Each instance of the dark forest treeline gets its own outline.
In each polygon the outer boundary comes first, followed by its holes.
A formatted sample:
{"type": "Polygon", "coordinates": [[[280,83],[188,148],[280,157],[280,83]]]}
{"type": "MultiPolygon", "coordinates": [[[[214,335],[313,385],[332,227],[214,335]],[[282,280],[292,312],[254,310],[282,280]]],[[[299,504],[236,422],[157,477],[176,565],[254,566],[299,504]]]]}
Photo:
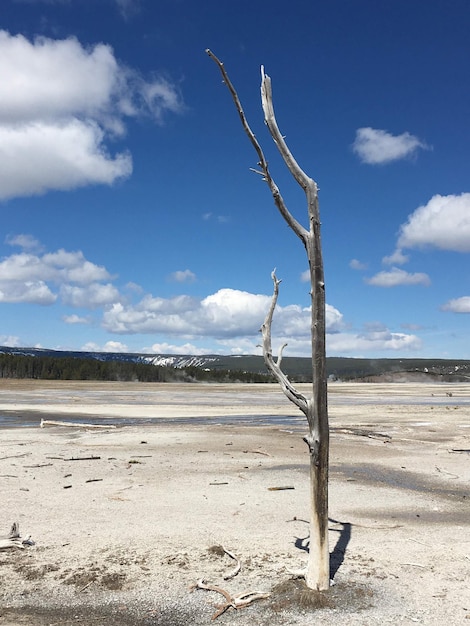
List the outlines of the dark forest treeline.
{"type": "Polygon", "coordinates": [[[268,374],[227,370],[208,370],[196,367],[177,368],[151,365],[145,363],[114,361],[102,361],[94,359],[82,359],[70,357],[26,356],[21,356],[6,354],[0,354],[0,378],[23,379],[68,380],[154,382],[190,382],[194,381],[209,382],[269,382],[273,379],[268,374]]]}

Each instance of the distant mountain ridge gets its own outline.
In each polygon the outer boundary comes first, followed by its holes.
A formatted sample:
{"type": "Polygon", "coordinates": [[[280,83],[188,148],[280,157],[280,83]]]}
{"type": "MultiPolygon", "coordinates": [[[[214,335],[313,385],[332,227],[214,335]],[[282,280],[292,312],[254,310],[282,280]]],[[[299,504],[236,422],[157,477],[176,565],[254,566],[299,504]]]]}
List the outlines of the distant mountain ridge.
{"type": "MultiPolygon", "coordinates": [[[[450,359],[377,359],[334,357],[327,357],[327,374],[333,379],[396,382],[408,380],[414,382],[434,381],[439,382],[470,382],[470,360],[450,359]]],[[[231,355],[185,355],[65,351],[37,348],[0,346],[0,354],[7,354],[17,356],[89,359],[101,361],[113,361],[139,363],[181,369],[193,367],[209,370],[223,370],[259,373],[266,373],[263,357],[254,355],[235,356],[231,355]]],[[[287,357],[283,357],[283,369],[294,381],[311,381],[311,359],[304,357],[287,357]]]]}

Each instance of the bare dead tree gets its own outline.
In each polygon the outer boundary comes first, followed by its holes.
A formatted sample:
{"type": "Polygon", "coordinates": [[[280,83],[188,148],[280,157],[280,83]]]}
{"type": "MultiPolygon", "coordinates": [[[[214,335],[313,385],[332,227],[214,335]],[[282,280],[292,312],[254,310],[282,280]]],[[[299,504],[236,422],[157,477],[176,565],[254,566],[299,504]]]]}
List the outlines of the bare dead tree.
{"type": "Polygon", "coordinates": [[[270,308],[262,327],[264,361],[279,383],[284,393],[307,417],[308,433],[304,439],[308,446],[310,459],[311,512],[310,521],[309,558],[304,576],[308,587],[319,590],[325,590],[329,588],[328,497],[329,437],[327,397],[325,334],[325,291],[319,216],[318,187],[315,181],[302,170],[291,153],[277,125],[273,105],[271,80],[262,67],[261,98],[265,122],[281,156],[292,175],[305,193],[308,213],[308,228],[304,228],[289,211],[271,174],[262,149],[247,121],[237,93],[230,80],[223,64],[209,49],[205,51],[218,66],[225,84],[229,90],[244,129],[257,154],[259,170],[255,170],[268,185],[276,206],[288,225],[301,240],[306,250],[310,270],[311,322],[313,385],[312,396],[308,399],[294,387],[281,369],[282,353],[285,345],[280,348],[277,360],[272,355],[271,336],[272,320],[278,297],[280,282],[273,271],[274,290],[270,308]]]}

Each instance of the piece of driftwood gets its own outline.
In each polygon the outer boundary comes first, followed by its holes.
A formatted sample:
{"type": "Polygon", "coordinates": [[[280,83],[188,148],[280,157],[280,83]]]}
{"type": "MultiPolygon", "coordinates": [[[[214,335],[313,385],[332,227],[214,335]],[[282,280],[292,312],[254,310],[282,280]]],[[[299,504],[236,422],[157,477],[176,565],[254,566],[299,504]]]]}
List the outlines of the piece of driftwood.
{"type": "Polygon", "coordinates": [[[23,549],[27,546],[34,545],[34,541],[28,536],[24,538],[21,537],[19,531],[19,524],[16,522],[14,522],[11,527],[10,532],[5,536],[0,536],[0,550],[12,548],[18,548],[23,549]]]}
{"type": "Polygon", "coordinates": [[[368,437],[369,438],[383,440],[390,440],[393,438],[387,433],[383,433],[375,431],[371,431],[364,429],[355,429],[343,428],[334,429],[336,433],[348,434],[358,436],[368,437]]]}
{"type": "Polygon", "coordinates": [[[102,458],[99,456],[89,456],[87,457],[77,457],[65,458],[62,460],[67,461],[79,461],[98,460],[102,458]]]}
{"type": "Polygon", "coordinates": [[[115,429],[117,425],[103,425],[83,423],[79,423],[63,421],[49,420],[41,419],[40,426],[42,429],[46,426],[58,426],[71,427],[93,429],[115,429]]]}
{"type": "Polygon", "coordinates": [[[4,460],[14,458],[19,458],[31,455],[33,453],[29,452],[26,452],[26,453],[11,455],[0,457],[0,460],[4,460]]]}
{"type": "Polygon", "coordinates": [[[291,490],[293,490],[296,488],[294,486],[275,486],[273,487],[269,487],[268,490],[271,491],[291,490]]]}
{"type": "Polygon", "coordinates": [[[231,552],[225,548],[226,547],[221,546],[224,553],[228,555],[231,558],[236,561],[236,565],[235,569],[224,576],[224,580],[229,580],[233,578],[240,572],[241,568],[241,561],[231,552]]]}
{"type": "Polygon", "coordinates": [[[257,600],[269,598],[268,597],[272,594],[258,591],[245,592],[240,594],[232,595],[227,591],[217,586],[206,583],[204,579],[201,579],[189,589],[191,590],[200,589],[217,592],[223,596],[226,600],[223,604],[214,605],[217,610],[210,619],[214,620],[224,613],[230,608],[237,610],[245,607],[257,600]]]}
{"type": "Polygon", "coordinates": [[[456,479],[460,477],[457,475],[442,469],[437,466],[435,466],[435,469],[440,473],[448,475],[452,479],[456,479]]]}
{"type": "Polygon", "coordinates": [[[242,451],[245,453],[249,453],[258,454],[266,456],[271,457],[272,455],[265,451],[260,449],[253,449],[251,450],[246,450],[242,451]]]}
{"type": "Polygon", "coordinates": [[[43,463],[41,464],[25,465],[24,468],[34,468],[49,467],[54,465],[51,463],[43,463]]]}

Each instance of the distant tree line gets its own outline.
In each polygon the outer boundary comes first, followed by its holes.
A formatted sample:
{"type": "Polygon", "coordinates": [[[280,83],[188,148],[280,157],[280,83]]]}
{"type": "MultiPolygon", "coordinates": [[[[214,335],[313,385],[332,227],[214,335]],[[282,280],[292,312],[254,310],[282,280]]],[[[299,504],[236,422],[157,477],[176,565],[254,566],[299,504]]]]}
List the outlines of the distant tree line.
{"type": "Polygon", "coordinates": [[[93,359],[83,359],[70,357],[28,356],[22,356],[6,354],[0,354],[0,378],[21,379],[70,380],[144,382],[242,382],[246,383],[271,382],[273,378],[266,373],[247,372],[239,370],[214,370],[199,368],[195,366],[184,368],[176,368],[164,366],[157,366],[145,363],[118,361],[104,361],[93,359]]]}

